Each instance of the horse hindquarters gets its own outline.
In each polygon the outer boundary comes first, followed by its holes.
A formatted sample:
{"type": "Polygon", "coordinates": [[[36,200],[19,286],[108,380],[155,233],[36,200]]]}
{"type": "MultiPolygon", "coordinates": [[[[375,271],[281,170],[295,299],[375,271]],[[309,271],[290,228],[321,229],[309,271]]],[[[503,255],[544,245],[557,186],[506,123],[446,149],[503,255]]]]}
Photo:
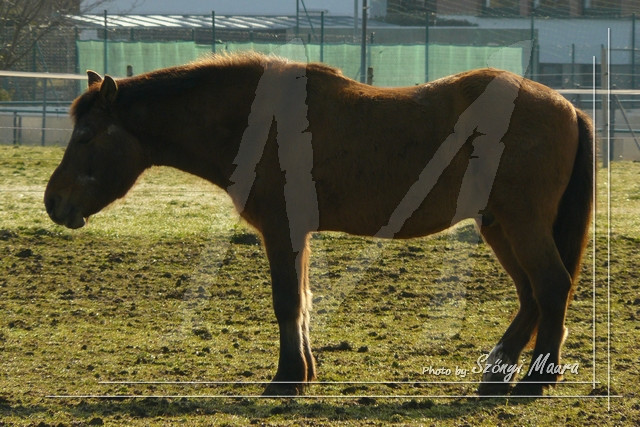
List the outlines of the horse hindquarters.
{"type": "Polygon", "coordinates": [[[589,116],[580,110],[576,110],[578,121],[579,136],[577,153],[573,171],[570,181],[561,201],[554,227],[554,238],[564,264],[575,283],[578,277],[581,258],[586,245],[587,231],[592,209],[592,200],[594,180],[593,171],[593,150],[592,143],[594,136],[593,125],[589,116]]]}
{"type": "Polygon", "coordinates": [[[541,291],[534,289],[541,296],[536,295],[537,301],[542,310],[558,313],[557,317],[541,315],[538,336],[530,368],[524,382],[521,382],[515,392],[523,394],[541,394],[543,384],[534,384],[525,382],[538,380],[555,382],[560,375],[547,374],[552,365],[559,367],[560,347],[566,336],[566,328],[564,328],[564,316],[579,275],[580,263],[587,240],[588,225],[592,210],[593,178],[593,126],[589,117],[582,111],[576,110],[578,122],[578,146],[570,180],[561,200],[553,228],[553,239],[563,266],[569,277],[564,277],[558,289],[551,288],[548,283],[541,291]],[[546,344],[545,339],[552,339],[553,347],[546,344]],[[562,319],[562,328],[557,324],[562,319]],[[546,359],[547,363],[539,363],[546,359]],[[548,353],[550,358],[545,359],[548,353]]]}
{"type": "Polygon", "coordinates": [[[515,394],[531,395],[541,394],[545,386],[555,383],[558,377],[553,368],[560,365],[560,348],[566,334],[564,326],[565,315],[573,285],[577,280],[580,261],[586,242],[586,236],[592,201],[592,126],[588,117],[578,110],[578,145],[569,181],[559,203],[555,220],[552,224],[541,215],[536,216],[526,225],[508,221],[501,223],[507,243],[501,247],[492,241],[489,230],[483,230],[483,234],[515,281],[518,289],[521,304],[520,311],[494,351],[503,349],[502,344],[512,352],[507,359],[517,361],[517,357],[526,343],[527,332],[531,335],[537,326],[538,331],[531,365],[524,378],[514,390],[515,394]],[[533,323],[526,325],[522,319],[527,319],[533,323]]]}

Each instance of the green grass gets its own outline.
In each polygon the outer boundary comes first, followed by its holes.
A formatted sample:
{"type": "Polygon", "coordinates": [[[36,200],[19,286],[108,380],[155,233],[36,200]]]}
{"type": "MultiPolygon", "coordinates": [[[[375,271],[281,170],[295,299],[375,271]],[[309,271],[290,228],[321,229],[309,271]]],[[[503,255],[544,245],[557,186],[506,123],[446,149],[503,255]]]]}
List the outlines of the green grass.
{"type": "MultiPolygon", "coordinates": [[[[111,381],[269,381],[276,369],[279,336],[271,306],[268,266],[257,236],[234,213],[228,196],[208,183],[172,169],[152,169],[144,175],[128,197],[92,218],[88,226],[74,232],[52,224],[44,211],[42,196],[46,182],[62,155],[60,148],[0,147],[0,422],[22,425],[132,425],[343,424],[535,425],[636,424],[640,421],[637,374],[638,354],[640,211],[639,163],[613,163],[611,264],[611,352],[607,351],[606,171],[600,171],[596,284],[596,390],[587,384],[556,386],[545,399],[480,399],[474,396],[475,384],[429,385],[413,381],[479,381],[479,374],[455,375],[455,368],[472,369],[478,357],[492,349],[517,308],[514,287],[485,244],[477,243],[476,233],[467,222],[441,235],[407,241],[370,240],[337,233],[316,234],[312,240],[311,282],[314,293],[311,343],[318,358],[319,381],[398,381],[394,384],[316,384],[308,393],[339,398],[262,399],[255,397],[156,397],[152,396],[259,396],[263,384],[116,384],[111,381]],[[611,394],[624,396],[612,400],[561,396],[607,394],[608,353],[611,361],[611,394]],[[451,376],[428,375],[423,368],[451,368],[451,376]],[[148,397],[110,399],[82,397],[89,395],[135,395],[148,397]],[[362,397],[398,395],[431,397],[362,397]]],[[[566,374],[566,381],[592,381],[592,258],[589,246],[581,281],[566,319],[570,333],[563,350],[564,362],[581,364],[578,375],[566,374]]]]}

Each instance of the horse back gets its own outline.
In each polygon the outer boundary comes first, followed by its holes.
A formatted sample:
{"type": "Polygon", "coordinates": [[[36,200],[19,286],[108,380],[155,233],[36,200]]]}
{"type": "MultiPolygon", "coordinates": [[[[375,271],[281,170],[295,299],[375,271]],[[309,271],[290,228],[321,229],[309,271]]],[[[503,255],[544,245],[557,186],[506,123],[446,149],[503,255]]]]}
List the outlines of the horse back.
{"type": "MultiPolygon", "coordinates": [[[[376,235],[388,222],[429,168],[439,171],[434,183],[421,200],[412,202],[415,206],[404,219],[404,224],[393,237],[413,237],[430,234],[449,227],[457,220],[478,214],[479,209],[461,210],[460,190],[474,155],[477,143],[486,132],[482,125],[500,113],[504,132],[495,136],[495,143],[504,146],[497,171],[472,170],[471,180],[492,181],[491,197],[485,203],[488,209],[511,214],[514,206],[521,213],[527,210],[526,203],[512,203],[514,194],[529,193],[533,201],[546,191],[552,202],[557,204],[568,181],[575,150],[571,142],[576,124],[575,112],[570,104],[554,91],[509,72],[491,69],[477,70],[447,77],[420,86],[399,88],[379,88],[361,84],[345,77],[331,67],[307,66],[307,113],[313,151],[312,176],[318,202],[319,220],[318,229],[340,231],[361,235],[376,235]],[[458,139],[446,162],[433,169],[435,155],[451,138],[458,139]]],[[[277,133],[275,122],[262,160],[263,177],[273,176],[267,170],[278,164],[277,133]]],[[[274,204],[273,188],[282,188],[287,179],[280,177],[277,186],[262,178],[259,164],[255,188],[263,182],[264,196],[260,205],[274,204]]],[[[283,205],[285,197],[277,196],[283,205]]]]}

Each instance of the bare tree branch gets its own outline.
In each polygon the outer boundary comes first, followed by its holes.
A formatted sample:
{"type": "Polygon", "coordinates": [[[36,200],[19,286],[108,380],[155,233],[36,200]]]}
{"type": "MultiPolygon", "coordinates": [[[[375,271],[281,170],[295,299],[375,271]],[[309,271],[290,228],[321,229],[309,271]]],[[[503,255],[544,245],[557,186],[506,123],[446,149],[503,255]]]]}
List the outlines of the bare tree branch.
{"type": "Polygon", "coordinates": [[[67,15],[80,13],[85,10],[92,9],[109,2],[111,0],[99,0],[83,2],[81,8],[81,0],[0,0],[0,69],[9,69],[30,54],[38,42],[53,31],[64,25],[67,15]]]}

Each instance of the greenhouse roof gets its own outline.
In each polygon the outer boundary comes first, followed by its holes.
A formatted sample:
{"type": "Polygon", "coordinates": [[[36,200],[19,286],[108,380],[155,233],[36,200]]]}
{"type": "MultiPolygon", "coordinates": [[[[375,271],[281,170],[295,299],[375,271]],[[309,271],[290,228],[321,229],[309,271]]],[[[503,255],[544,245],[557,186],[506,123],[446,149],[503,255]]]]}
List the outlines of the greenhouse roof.
{"type": "MultiPolygon", "coordinates": [[[[211,15],[107,15],[107,26],[118,28],[204,28],[211,27],[211,15]]],[[[216,28],[227,30],[286,30],[296,27],[296,16],[221,16],[215,15],[216,28]]],[[[95,28],[104,26],[104,15],[96,14],[87,14],[85,15],[73,15],[67,16],[72,24],[81,27],[95,28]]],[[[354,28],[354,23],[353,17],[324,15],[324,28],[354,28]]],[[[309,23],[315,28],[320,28],[321,22],[321,16],[317,13],[308,16],[302,14],[299,18],[299,27],[309,27],[309,23]]],[[[387,27],[395,27],[395,25],[369,20],[367,25],[374,28],[387,27]]]]}

